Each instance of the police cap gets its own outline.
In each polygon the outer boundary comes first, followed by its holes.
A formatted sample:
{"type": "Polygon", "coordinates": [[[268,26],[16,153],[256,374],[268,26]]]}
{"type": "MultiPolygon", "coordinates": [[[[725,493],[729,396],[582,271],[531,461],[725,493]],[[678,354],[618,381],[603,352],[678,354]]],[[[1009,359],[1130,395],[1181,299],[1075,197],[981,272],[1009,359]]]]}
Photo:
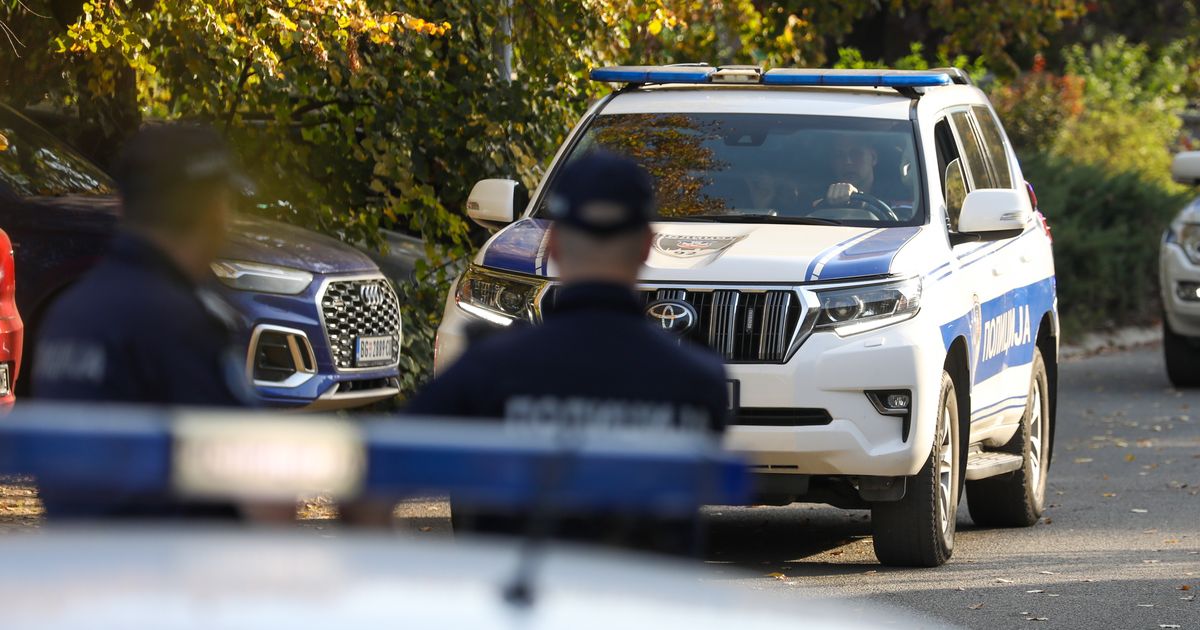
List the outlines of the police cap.
{"type": "Polygon", "coordinates": [[[604,151],[594,150],[568,163],[556,179],[548,201],[548,215],[558,222],[594,236],[600,237],[630,232],[648,226],[655,214],[653,181],[648,173],[631,159],[604,151]]]}
{"type": "Polygon", "coordinates": [[[241,174],[231,150],[218,132],[207,125],[188,123],[165,123],[145,126],[129,139],[118,157],[114,170],[114,177],[124,200],[126,218],[141,223],[186,223],[190,217],[171,215],[189,213],[184,202],[200,189],[216,186],[227,186],[237,193],[248,194],[253,192],[251,183],[241,174]]]}

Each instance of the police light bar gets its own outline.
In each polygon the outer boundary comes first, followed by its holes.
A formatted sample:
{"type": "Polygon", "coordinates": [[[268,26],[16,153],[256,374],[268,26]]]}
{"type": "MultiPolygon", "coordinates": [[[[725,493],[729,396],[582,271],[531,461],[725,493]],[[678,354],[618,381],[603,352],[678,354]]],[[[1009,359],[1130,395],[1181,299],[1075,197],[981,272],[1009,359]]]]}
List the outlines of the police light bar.
{"type": "Polygon", "coordinates": [[[150,408],[24,404],[0,422],[0,474],[33,475],[40,486],[54,488],[58,497],[174,496],[183,499],[221,499],[293,502],[298,494],[327,492],[338,498],[368,497],[397,499],[421,493],[444,492],[476,504],[523,508],[549,504],[560,510],[597,510],[660,514],[686,514],[705,504],[746,504],[752,496],[746,463],[706,436],[672,433],[575,431],[569,433],[507,427],[499,422],[377,419],[352,422],[334,417],[300,417],[262,412],[172,411],[150,408]]]}
{"type": "Polygon", "coordinates": [[[954,68],[923,71],[883,70],[793,69],[788,68],[774,69],[764,72],[758,66],[723,66],[715,68],[703,65],[676,65],[672,66],[621,66],[593,69],[589,75],[592,80],[640,85],[650,83],[731,84],[735,83],[786,86],[880,87],[907,91],[914,89],[950,85],[954,83],[970,83],[965,74],[954,68]]]}
{"type": "Polygon", "coordinates": [[[765,85],[796,86],[880,87],[897,88],[909,88],[932,87],[950,85],[953,81],[949,74],[944,72],[889,71],[869,70],[818,70],[796,69],[774,69],[764,73],[761,83],[765,85]]]}
{"type": "Polygon", "coordinates": [[[591,80],[609,82],[637,84],[654,83],[707,83],[716,69],[705,65],[672,65],[670,66],[619,66],[593,69],[589,75],[591,80]]]}

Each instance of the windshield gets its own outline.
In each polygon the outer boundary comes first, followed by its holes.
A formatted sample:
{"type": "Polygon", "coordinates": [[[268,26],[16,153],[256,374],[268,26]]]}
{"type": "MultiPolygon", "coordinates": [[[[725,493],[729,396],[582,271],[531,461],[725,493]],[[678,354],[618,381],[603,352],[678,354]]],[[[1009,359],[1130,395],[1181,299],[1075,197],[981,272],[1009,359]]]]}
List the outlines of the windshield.
{"type": "Polygon", "coordinates": [[[86,159],[39,127],[4,107],[0,107],[0,189],[7,188],[19,197],[52,196],[79,194],[107,195],[113,192],[114,187],[109,177],[86,159]]]}
{"type": "MultiPolygon", "coordinates": [[[[572,150],[568,162],[598,148],[629,156],[646,168],[656,180],[658,209],[662,221],[723,221],[790,222],[867,226],[916,224],[922,220],[921,188],[911,121],[777,114],[702,114],[668,113],[598,115],[572,150]]],[[[546,216],[544,202],[535,216],[546,216]]]]}

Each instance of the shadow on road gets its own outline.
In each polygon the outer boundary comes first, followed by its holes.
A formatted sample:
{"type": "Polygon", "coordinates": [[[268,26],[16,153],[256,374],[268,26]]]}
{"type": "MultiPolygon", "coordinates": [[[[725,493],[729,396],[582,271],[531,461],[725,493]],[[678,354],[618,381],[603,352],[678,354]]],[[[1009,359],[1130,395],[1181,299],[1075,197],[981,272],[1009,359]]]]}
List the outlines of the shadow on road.
{"type": "Polygon", "coordinates": [[[708,543],[706,547],[706,560],[737,565],[756,570],[764,566],[789,567],[791,574],[813,573],[827,575],[861,573],[867,568],[880,569],[872,554],[862,564],[855,562],[864,552],[871,553],[869,515],[863,510],[845,511],[824,507],[796,504],[782,507],[731,508],[711,509],[706,512],[705,521],[708,527],[708,543]],[[843,556],[834,563],[831,557],[843,556]]]}

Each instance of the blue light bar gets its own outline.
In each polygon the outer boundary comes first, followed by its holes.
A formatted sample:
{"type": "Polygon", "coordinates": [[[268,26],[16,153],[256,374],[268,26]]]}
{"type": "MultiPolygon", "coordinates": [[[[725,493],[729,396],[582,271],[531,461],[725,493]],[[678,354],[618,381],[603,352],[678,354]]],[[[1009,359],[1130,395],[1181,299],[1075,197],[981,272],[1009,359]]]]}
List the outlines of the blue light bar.
{"type": "Polygon", "coordinates": [[[434,490],[481,505],[522,508],[548,504],[559,510],[589,510],[684,515],[705,504],[747,504],[751,498],[751,481],[745,462],[705,436],[574,432],[564,447],[564,435],[512,431],[498,422],[458,422],[436,419],[348,421],[317,416],[298,418],[258,412],[192,412],[147,408],[22,404],[0,422],[0,475],[33,475],[41,486],[54,488],[58,496],[95,498],[148,495],[189,497],[264,500],[248,488],[263,487],[262,472],[280,491],[275,499],[293,501],[297,490],[288,483],[313,483],[312,471],[352,472],[338,497],[401,498],[434,490]],[[310,440],[314,427],[333,439],[310,440]]]}
{"type": "Polygon", "coordinates": [[[901,88],[933,87],[951,85],[953,79],[945,72],[887,71],[825,70],[791,69],[772,69],[763,74],[761,83],[765,85],[798,86],[882,87],[901,88]]]}
{"type": "Polygon", "coordinates": [[[591,80],[609,82],[639,84],[652,83],[708,83],[710,76],[715,72],[716,68],[705,66],[616,66],[612,67],[592,69],[589,76],[591,80]]]}

